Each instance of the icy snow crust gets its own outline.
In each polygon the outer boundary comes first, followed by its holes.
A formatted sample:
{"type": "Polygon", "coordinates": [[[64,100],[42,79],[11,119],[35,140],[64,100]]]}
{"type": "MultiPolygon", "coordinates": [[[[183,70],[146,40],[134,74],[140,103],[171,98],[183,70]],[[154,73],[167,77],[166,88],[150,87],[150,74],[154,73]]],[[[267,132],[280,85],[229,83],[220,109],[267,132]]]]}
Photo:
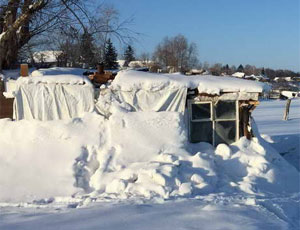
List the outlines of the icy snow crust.
{"type": "Polygon", "coordinates": [[[119,108],[115,105],[108,120],[97,114],[87,114],[82,118],[65,121],[22,121],[14,122],[4,119],[0,120],[0,182],[1,186],[0,195],[0,202],[7,203],[33,200],[47,202],[64,200],[73,200],[72,196],[84,201],[87,197],[94,200],[113,199],[124,199],[137,197],[149,199],[159,198],[166,199],[181,197],[192,197],[216,193],[239,194],[247,194],[264,196],[272,194],[279,194],[284,195],[296,193],[299,187],[299,172],[284,160],[275,150],[270,147],[260,138],[249,141],[243,138],[231,146],[221,144],[215,149],[208,143],[188,144],[182,115],[176,112],[128,112],[119,108]]]}
{"type": "Polygon", "coordinates": [[[172,74],[158,74],[142,72],[130,70],[123,70],[118,73],[112,84],[115,90],[130,91],[141,89],[152,91],[160,90],[166,87],[175,88],[188,88],[195,89],[197,88],[200,93],[214,94],[218,95],[222,92],[253,92],[260,93],[269,90],[269,86],[264,83],[240,79],[235,78],[227,76],[221,77],[208,75],[204,75],[186,76],[178,73],[172,74]]]}

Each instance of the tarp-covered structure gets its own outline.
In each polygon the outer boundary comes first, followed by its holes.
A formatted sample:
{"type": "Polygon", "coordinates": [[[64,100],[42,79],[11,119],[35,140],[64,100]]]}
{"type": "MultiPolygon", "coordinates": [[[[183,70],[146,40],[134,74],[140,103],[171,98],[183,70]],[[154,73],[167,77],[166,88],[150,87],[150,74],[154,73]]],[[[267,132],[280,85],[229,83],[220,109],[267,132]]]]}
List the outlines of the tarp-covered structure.
{"type": "Polygon", "coordinates": [[[187,76],[179,74],[159,74],[147,73],[129,70],[119,72],[112,84],[113,89],[115,94],[117,94],[119,99],[130,105],[136,111],[171,111],[184,112],[186,105],[186,101],[188,93],[188,89],[196,89],[199,94],[215,95],[219,98],[230,99],[228,95],[224,96],[225,93],[233,93],[229,96],[234,100],[241,99],[253,99],[257,100],[257,94],[262,92],[268,88],[265,84],[258,82],[239,79],[223,76],[225,77],[220,77],[207,75],[199,76],[187,76]]]}
{"type": "Polygon", "coordinates": [[[94,109],[94,90],[93,86],[88,79],[83,76],[80,69],[67,69],[54,68],[46,70],[48,69],[35,71],[28,77],[20,77],[17,81],[17,88],[15,92],[14,111],[14,116],[15,120],[28,119],[49,120],[66,119],[82,116],[85,112],[92,112],[94,109]]]}
{"type": "MultiPolygon", "coordinates": [[[[131,108],[131,111],[170,111],[179,112],[188,116],[188,124],[189,140],[192,142],[208,142],[214,145],[221,143],[231,143],[237,140],[242,135],[250,136],[248,126],[250,113],[258,103],[258,96],[265,91],[269,90],[269,86],[263,83],[226,76],[219,77],[208,75],[187,76],[180,74],[156,74],[127,70],[125,71],[120,71],[111,85],[109,91],[122,103],[124,103],[131,108]]],[[[106,94],[104,90],[101,94],[106,94]]]]}

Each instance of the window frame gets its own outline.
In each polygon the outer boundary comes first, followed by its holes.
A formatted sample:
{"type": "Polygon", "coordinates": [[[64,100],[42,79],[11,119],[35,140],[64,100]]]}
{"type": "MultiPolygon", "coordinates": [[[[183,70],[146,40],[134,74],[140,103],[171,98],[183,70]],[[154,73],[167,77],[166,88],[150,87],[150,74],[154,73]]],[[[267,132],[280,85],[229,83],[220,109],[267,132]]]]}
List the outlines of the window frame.
{"type": "Polygon", "coordinates": [[[240,136],[239,131],[239,101],[237,100],[223,100],[226,101],[231,101],[235,102],[235,107],[236,109],[235,114],[235,118],[221,119],[217,119],[216,116],[216,106],[215,106],[218,102],[217,100],[215,103],[212,101],[197,101],[193,99],[189,99],[188,102],[188,119],[189,117],[188,126],[188,132],[189,136],[188,138],[191,143],[191,124],[194,122],[204,122],[211,121],[212,123],[212,145],[216,147],[216,133],[217,135],[216,126],[216,122],[221,121],[235,121],[236,127],[236,136],[234,141],[238,140],[240,136]],[[192,119],[192,105],[194,104],[210,104],[211,115],[209,119],[192,119]]]}
{"type": "Polygon", "coordinates": [[[194,103],[190,103],[189,106],[189,111],[191,111],[190,114],[190,121],[195,122],[208,121],[212,121],[213,119],[213,106],[212,102],[198,102],[198,101],[194,103]],[[210,118],[198,119],[193,119],[192,116],[193,118],[192,113],[192,105],[195,104],[210,104],[210,118]]]}

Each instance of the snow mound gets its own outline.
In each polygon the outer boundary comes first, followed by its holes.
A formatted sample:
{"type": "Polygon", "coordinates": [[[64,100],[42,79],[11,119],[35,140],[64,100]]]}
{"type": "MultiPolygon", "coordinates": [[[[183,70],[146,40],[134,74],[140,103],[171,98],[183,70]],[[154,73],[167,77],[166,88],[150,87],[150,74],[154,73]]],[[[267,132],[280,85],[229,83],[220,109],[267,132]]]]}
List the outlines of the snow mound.
{"type": "Polygon", "coordinates": [[[109,125],[110,141],[103,150],[103,154],[98,155],[98,162],[101,162],[100,167],[92,178],[91,182],[91,186],[96,190],[98,194],[107,196],[110,194],[120,197],[140,196],[150,198],[156,196],[167,198],[180,195],[183,196],[192,194],[194,185],[202,188],[208,186],[213,188],[216,181],[215,172],[212,165],[212,158],[205,154],[199,154],[192,156],[185,150],[186,138],[183,127],[180,113],[172,112],[137,112],[135,113],[121,113],[112,115],[109,120],[109,125]],[[202,174],[196,171],[207,170],[202,174]]]}
{"type": "Polygon", "coordinates": [[[216,149],[208,143],[192,144],[187,143],[183,119],[179,113],[173,112],[145,112],[123,113],[119,112],[110,116],[108,127],[110,138],[98,156],[99,168],[91,178],[90,185],[95,191],[96,196],[126,198],[133,196],[139,196],[148,198],[159,197],[166,199],[173,197],[204,195],[214,192],[241,193],[265,195],[271,193],[293,193],[298,191],[299,181],[299,175],[296,169],[290,166],[276,151],[261,144],[257,138],[251,141],[244,138],[230,146],[221,143],[216,149]]]}
{"type": "Polygon", "coordinates": [[[280,194],[284,195],[299,192],[299,172],[287,162],[259,136],[251,141],[243,138],[231,145],[220,144],[215,148],[207,143],[189,144],[186,139],[186,129],[183,121],[184,117],[180,113],[174,112],[126,112],[125,108],[116,107],[110,110],[111,116],[107,119],[95,114],[86,114],[83,118],[64,121],[51,121],[47,122],[31,121],[22,121],[14,122],[7,120],[0,120],[0,147],[0,186],[0,202],[20,201],[61,196],[70,196],[75,193],[80,196],[103,199],[110,198],[126,199],[132,197],[169,199],[179,197],[192,197],[214,193],[247,194],[264,196],[272,194],[280,194]]]}
{"type": "Polygon", "coordinates": [[[15,122],[8,119],[0,119],[0,182],[1,186],[0,193],[0,202],[12,202],[29,201],[52,197],[63,196],[70,196],[79,191],[78,187],[74,186],[80,179],[81,174],[76,172],[79,167],[75,164],[77,159],[85,152],[89,151],[91,158],[95,151],[94,146],[101,147],[101,142],[100,135],[105,133],[104,127],[102,126],[103,118],[94,114],[87,114],[81,119],[78,118],[65,121],[53,121],[43,122],[35,120],[30,121],[24,120],[15,122]]]}

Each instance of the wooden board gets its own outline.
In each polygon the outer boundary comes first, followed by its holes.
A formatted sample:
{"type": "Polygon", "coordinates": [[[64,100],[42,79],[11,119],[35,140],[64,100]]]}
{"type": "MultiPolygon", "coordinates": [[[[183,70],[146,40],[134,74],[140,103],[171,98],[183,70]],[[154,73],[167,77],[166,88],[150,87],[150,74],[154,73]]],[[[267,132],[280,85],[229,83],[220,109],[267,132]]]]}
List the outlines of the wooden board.
{"type": "Polygon", "coordinates": [[[4,90],[4,82],[2,81],[0,81],[0,119],[5,118],[13,118],[13,103],[14,99],[12,98],[5,98],[3,94],[4,90]]]}

